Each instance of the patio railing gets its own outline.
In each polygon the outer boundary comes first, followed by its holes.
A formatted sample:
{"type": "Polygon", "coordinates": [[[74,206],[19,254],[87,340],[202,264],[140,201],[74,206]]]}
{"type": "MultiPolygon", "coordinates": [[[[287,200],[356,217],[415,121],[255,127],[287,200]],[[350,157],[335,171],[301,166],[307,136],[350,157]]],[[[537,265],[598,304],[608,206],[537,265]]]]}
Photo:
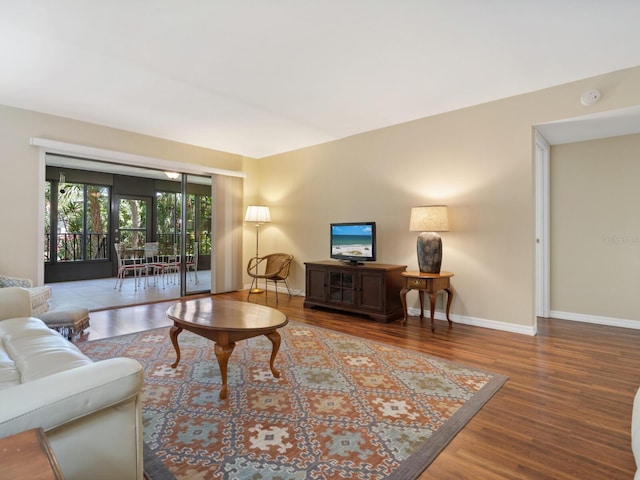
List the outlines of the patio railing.
{"type": "MultiPolygon", "coordinates": [[[[55,235],[56,242],[55,249],[57,262],[69,262],[91,260],[104,260],[109,258],[108,245],[109,234],[99,233],[88,234],[74,233],[63,233],[55,235]]],[[[48,254],[52,234],[45,234],[45,261],[49,261],[50,257],[48,254]]]]}

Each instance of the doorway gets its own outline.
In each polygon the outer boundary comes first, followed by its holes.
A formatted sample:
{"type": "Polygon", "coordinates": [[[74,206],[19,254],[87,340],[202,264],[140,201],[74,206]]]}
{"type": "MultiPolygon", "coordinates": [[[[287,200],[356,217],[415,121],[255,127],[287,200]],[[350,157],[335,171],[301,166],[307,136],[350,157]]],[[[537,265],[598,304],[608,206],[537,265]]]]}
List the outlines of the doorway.
{"type": "Polygon", "coordinates": [[[52,307],[82,303],[92,310],[176,298],[189,294],[209,292],[211,287],[211,176],[181,174],[176,178],[170,177],[163,171],[138,168],[119,168],[116,174],[112,164],[48,154],[45,172],[45,281],[53,290],[52,307]],[[161,254],[177,259],[177,268],[168,284],[149,282],[154,288],[131,289],[134,283],[125,281],[122,290],[113,287],[118,267],[114,244],[120,244],[120,251],[126,251],[129,257],[143,257],[145,243],[157,242],[161,254]],[[74,215],[58,213],[58,205],[73,206],[74,215]],[[66,198],[59,202],[62,190],[74,193],[73,202],[66,198]],[[75,244],[81,245],[72,252],[76,255],[61,255],[75,244]],[[105,247],[92,249],[94,239],[105,247]],[[66,222],[63,231],[56,227],[62,221],[66,222]],[[90,258],[79,257],[84,251],[90,258]],[[93,218],[93,211],[101,221],[93,218]]]}

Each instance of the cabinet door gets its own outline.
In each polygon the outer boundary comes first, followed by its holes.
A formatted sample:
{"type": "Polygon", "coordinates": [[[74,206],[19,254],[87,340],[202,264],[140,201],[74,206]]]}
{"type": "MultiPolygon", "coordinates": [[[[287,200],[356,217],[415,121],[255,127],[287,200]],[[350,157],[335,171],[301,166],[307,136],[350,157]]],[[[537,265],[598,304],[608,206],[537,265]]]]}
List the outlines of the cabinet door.
{"type": "Polygon", "coordinates": [[[385,294],[384,277],[384,272],[368,271],[359,273],[359,290],[360,294],[359,303],[359,307],[380,311],[384,311],[385,294]]]}
{"type": "Polygon", "coordinates": [[[329,297],[328,302],[331,303],[346,305],[354,305],[355,301],[355,278],[354,274],[348,271],[334,270],[330,270],[328,274],[329,276],[329,297]]]}
{"type": "Polygon", "coordinates": [[[326,276],[327,270],[324,268],[319,268],[311,266],[307,266],[306,279],[306,290],[305,295],[307,300],[320,302],[324,303],[326,300],[326,276]]]}

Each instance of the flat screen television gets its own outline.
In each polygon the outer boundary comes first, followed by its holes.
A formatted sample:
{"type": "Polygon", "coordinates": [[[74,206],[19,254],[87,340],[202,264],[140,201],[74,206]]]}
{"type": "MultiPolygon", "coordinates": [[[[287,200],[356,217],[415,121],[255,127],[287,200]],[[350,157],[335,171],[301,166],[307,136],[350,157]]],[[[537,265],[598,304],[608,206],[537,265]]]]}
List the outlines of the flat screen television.
{"type": "Polygon", "coordinates": [[[376,261],[376,222],[352,222],[350,223],[330,223],[330,258],[355,265],[365,261],[376,261]]]}

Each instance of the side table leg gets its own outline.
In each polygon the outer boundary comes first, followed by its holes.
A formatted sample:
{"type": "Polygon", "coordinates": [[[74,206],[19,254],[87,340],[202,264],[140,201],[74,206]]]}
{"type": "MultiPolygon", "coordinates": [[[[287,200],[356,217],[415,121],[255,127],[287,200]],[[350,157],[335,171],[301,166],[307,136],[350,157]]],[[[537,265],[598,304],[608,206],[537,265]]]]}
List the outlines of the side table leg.
{"type": "Polygon", "coordinates": [[[270,359],[270,368],[272,373],[275,378],[280,378],[280,372],[274,368],[274,363],[275,359],[280,347],[281,342],[281,338],[280,334],[276,331],[273,331],[265,334],[265,336],[271,341],[272,345],[272,351],[270,359]]]}
{"type": "Polygon", "coordinates": [[[451,325],[452,327],[452,322],[449,316],[451,303],[452,303],[453,293],[452,289],[450,288],[445,288],[447,289],[443,289],[447,292],[447,294],[446,317],[450,327],[451,325]]]}
{"type": "Polygon", "coordinates": [[[177,357],[175,362],[170,366],[175,369],[179,363],[181,357],[180,354],[180,349],[178,343],[178,336],[183,329],[180,327],[175,325],[170,328],[170,338],[176,352],[177,357]]]}
{"type": "Polygon", "coordinates": [[[226,345],[220,345],[216,342],[214,346],[215,355],[216,355],[221,373],[222,381],[222,386],[219,397],[221,399],[227,399],[227,383],[228,361],[231,354],[236,344],[232,342],[226,345]]]}
{"type": "Polygon", "coordinates": [[[424,298],[425,292],[422,290],[418,290],[418,294],[420,303],[420,321],[422,322],[424,319],[424,298]]]}
{"type": "Polygon", "coordinates": [[[435,310],[435,306],[437,299],[437,292],[435,293],[428,293],[430,302],[430,311],[431,329],[433,333],[435,331],[434,318],[435,310]]]}
{"type": "Polygon", "coordinates": [[[401,324],[405,324],[408,318],[408,312],[406,298],[406,296],[407,292],[411,289],[403,288],[400,292],[400,297],[403,309],[403,311],[404,315],[401,324]]]}

